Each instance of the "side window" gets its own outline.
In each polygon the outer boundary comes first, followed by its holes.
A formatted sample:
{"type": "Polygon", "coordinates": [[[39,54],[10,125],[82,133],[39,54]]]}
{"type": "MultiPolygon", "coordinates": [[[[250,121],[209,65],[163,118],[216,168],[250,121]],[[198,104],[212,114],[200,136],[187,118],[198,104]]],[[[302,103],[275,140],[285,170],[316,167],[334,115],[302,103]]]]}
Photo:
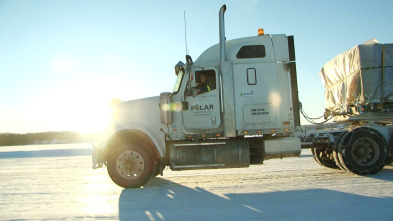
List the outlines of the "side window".
{"type": "Polygon", "coordinates": [[[266,56],[265,46],[263,45],[247,45],[249,46],[245,46],[241,47],[236,56],[238,59],[257,58],[262,58],[266,56]]]}
{"type": "Polygon", "coordinates": [[[196,86],[197,94],[201,94],[204,93],[209,92],[216,89],[216,75],[214,70],[205,70],[201,71],[196,71],[195,74],[196,80],[195,78],[196,84],[196,86]]]}

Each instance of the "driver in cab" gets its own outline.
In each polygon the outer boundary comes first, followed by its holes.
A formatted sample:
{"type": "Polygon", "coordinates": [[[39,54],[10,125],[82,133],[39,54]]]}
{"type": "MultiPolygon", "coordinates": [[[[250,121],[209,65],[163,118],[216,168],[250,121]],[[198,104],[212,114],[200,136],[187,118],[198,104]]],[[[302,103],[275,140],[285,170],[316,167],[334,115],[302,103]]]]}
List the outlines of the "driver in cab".
{"type": "Polygon", "coordinates": [[[205,93],[211,91],[211,88],[208,83],[208,77],[206,73],[202,73],[200,76],[200,81],[196,87],[197,91],[197,94],[200,94],[205,93]]]}

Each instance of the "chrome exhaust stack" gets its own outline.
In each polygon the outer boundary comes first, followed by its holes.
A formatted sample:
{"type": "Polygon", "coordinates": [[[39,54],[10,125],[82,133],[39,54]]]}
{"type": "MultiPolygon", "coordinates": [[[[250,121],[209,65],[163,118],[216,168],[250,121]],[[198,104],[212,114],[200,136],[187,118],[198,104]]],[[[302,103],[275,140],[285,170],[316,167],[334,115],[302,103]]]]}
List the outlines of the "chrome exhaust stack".
{"type": "Polygon", "coordinates": [[[225,61],[226,59],[225,41],[226,40],[225,33],[224,15],[224,14],[226,10],[226,6],[225,4],[220,8],[219,13],[219,29],[220,47],[220,61],[221,63],[225,61]]]}

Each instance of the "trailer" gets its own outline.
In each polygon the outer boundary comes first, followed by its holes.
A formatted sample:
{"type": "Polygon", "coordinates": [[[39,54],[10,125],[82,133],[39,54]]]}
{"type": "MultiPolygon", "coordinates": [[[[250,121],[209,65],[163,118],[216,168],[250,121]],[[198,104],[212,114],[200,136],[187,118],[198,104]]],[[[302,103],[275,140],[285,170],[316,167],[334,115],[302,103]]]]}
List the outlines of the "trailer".
{"type": "Polygon", "coordinates": [[[331,168],[338,168],[351,173],[362,175],[378,173],[386,164],[392,163],[393,157],[393,44],[381,44],[375,39],[371,39],[340,54],[324,65],[320,72],[320,76],[325,88],[325,119],[332,118],[334,122],[327,125],[312,129],[305,129],[303,139],[308,141],[315,159],[319,164],[331,168]]]}

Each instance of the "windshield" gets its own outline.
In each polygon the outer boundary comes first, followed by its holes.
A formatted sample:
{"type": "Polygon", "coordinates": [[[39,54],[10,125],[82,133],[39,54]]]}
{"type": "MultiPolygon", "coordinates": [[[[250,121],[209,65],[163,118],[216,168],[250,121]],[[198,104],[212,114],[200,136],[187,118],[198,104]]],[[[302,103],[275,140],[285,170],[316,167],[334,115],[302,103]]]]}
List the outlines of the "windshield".
{"type": "Polygon", "coordinates": [[[183,79],[184,74],[182,70],[181,69],[178,73],[177,79],[173,92],[173,94],[175,94],[179,91],[181,84],[181,83],[183,79]]]}

